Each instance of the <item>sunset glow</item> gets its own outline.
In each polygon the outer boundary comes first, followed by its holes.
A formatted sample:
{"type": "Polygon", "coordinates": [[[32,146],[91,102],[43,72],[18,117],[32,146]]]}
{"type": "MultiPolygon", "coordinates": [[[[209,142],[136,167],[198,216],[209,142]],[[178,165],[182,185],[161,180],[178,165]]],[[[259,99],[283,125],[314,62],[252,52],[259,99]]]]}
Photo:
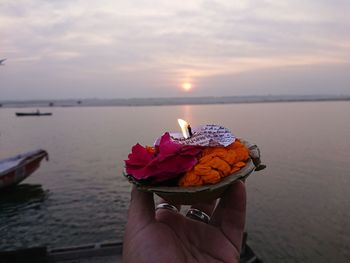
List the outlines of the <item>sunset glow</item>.
{"type": "Polygon", "coordinates": [[[190,91],[192,88],[192,84],[187,82],[185,83],[183,83],[182,86],[183,90],[188,91],[190,91]]]}

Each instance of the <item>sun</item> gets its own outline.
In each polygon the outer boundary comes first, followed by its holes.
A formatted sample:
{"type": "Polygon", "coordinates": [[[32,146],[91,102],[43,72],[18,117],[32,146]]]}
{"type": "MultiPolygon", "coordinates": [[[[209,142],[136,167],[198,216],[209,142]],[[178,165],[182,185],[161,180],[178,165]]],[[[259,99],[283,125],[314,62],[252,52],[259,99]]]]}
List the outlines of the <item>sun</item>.
{"type": "Polygon", "coordinates": [[[188,82],[186,82],[182,84],[182,86],[183,90],[188,91],[190,91],[192,88],[192,84],[188,82]]]}

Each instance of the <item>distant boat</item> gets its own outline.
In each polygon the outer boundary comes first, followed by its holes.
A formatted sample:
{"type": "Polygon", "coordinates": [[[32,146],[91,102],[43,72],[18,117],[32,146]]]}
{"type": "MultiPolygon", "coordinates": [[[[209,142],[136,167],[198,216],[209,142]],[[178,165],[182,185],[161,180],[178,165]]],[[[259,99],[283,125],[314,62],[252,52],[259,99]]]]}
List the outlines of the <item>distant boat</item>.
{"type": "Polygon", "coordinates": [[[23,180],[29,176],[38,169],[43,158],[47,158],[45,159],[48,160],[48,153],[44,150],[37,150],[25,153],[6,159],[0,160],[0,189],[18,184],[23,180]]]}
{"type": "Polygon", "coordinates": [[[16,116],[22,117],[25,116],[50,116],[53,114],[50,112],[43,112],[43,113],[39,111],[35,111],[37,112],[16,112],[16,116]]]}

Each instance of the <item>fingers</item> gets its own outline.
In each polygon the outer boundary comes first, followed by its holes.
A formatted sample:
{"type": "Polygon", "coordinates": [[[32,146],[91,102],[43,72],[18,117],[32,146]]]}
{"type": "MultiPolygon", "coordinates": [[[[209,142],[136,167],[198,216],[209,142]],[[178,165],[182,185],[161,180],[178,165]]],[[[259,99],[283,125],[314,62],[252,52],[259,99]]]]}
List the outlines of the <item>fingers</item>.
{"type": "Polygon", "coordinates": [[[232,243],[240,252],[241,245],[245,222],[246,206],[246,195],[245,186],[242,181],[238,181],[230,186],[221,199],[213,215],[210,223],[220,228],[223,233],[232,243]]]}
{"type": "Polygon", "coordinates": [[[139,191],[137,189],[134,185],[131,192],[131,197],[128,215],[128,224],[135,225],[139,225],[139,224],[143,225],[148,223],[154,219],[155,212],[153,194],[139,191]]]}

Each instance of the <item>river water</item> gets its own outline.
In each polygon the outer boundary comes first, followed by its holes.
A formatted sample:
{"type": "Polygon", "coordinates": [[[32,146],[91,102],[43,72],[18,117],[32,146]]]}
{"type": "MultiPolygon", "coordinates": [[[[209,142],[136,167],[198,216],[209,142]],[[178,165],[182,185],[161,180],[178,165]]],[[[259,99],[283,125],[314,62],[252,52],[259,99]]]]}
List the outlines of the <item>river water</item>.
{"type": "Polygon", "coordinates": [[[58,247],[122,240],[129,198],[130,185],[121,175],[124,160],[134,143],[150,144],[165,131],[179,131],[176,118],[182,118],[190,122],[192,127],[208,123],[220,124],[230,129],[237,136],[258,144],[262,152],[262,160],[268,166],[266,170],[254,174],[247,179],[248,202],[247,227],[249,242],[257,254],[266,262],[350,262],[350,141],[350,102],[295,102],[218,105],[124,107],[97,107],[41,108],[54,114],[49,117],[16,117],[14,112],[37,110],[35,109],[0,108],[0,159],[33,149],[42,148],[48,151],[50,156],[49,162],[43,161],[40,169],[15,189],[0,193],[0,250],[43,245],[58,247]]]}

